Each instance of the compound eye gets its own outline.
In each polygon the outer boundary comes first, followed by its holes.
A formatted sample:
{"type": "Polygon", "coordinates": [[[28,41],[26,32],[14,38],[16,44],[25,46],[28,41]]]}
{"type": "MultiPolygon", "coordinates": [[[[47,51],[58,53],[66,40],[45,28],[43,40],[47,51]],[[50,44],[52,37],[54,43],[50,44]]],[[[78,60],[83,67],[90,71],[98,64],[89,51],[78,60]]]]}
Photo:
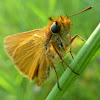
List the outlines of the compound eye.
{"type": "Polygon", "coordinates": [[[60,28],[57,23],[58,22],[54,22],[51,26],[50,28],[51,32],[55,33],[59,33],[60,32],[60,28]]]}

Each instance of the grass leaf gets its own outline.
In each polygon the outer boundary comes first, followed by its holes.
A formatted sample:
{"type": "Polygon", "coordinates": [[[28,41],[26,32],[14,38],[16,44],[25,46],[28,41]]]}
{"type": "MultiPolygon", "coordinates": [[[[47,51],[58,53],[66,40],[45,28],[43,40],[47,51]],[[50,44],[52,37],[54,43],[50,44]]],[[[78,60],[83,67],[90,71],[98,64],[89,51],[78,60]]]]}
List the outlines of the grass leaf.
{"type": "MultiPolygon", "coordinates": [[[[87,66],[91,61],[91,58],[93,61],[94,56],[98,50],[100,46],[100,24],[99,24],[92,34],[84,45],[79,52],[75,58],[70,65],[71,68],[76,72],[80,74],[84,71],[87,66]]],[[[71,86],[80,75],[78,76],[72,72],[71,71],[68,67],[67,70],[64,72],[59,81],[60,86],[62,90],[60,91],[57,86],[56,84],[55,86],[50,93],[46,99],[47,100],[60,100],[61,98],[69,87],[71,86]]]]}

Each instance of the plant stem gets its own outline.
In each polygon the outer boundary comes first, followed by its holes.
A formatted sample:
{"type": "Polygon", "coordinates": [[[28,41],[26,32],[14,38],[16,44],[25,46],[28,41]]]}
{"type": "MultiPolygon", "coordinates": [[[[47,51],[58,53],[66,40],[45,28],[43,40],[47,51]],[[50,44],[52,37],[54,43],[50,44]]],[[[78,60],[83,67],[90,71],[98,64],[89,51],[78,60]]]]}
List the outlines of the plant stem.
{"type": "MultiPolygon", "coordinates": [[[[76,72],[80,74],[84,71],[88,64],[96,57],[97,53],[96,53],[100,46],[100,24],[99,24],[94,31],[87,41],[76,56],[72,62],[71,61],[70,67],[76,72]]],[[[72,72],[68,67],[61,77],[59,81],[60,88],[62,89],[61,92],[58,88],[56,84],[46,99],[47,100],[60,100],[61,98],[69,87],[71,86],[80,75],[77,75],[72,72]]]]}

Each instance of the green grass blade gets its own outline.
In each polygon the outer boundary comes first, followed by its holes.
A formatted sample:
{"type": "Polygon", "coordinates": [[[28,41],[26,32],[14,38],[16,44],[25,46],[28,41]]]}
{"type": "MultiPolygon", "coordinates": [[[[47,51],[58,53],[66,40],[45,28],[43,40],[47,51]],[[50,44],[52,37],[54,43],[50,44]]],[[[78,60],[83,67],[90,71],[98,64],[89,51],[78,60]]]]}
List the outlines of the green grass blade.
{"type": "MultiPolygon", "coordinates": [[[[70,65],[70,66],[75,72],[80,73],[84,71],[84,70],[87,66],[95,57],[100,46],[100,24],[99,24],[92,34],[84,45],[79,52],[75,58],[70,65]]],[[[73,83],[80,75],[79,76],[70,71],[70,70],[68,67],[61,77],[59,81],[60,87],[62,90],[60,91],[57,86],[56,84],[55,86],[50,93],[46,99],[47,100],[60,100],[62,96],[63,96],[66,91],[73,83]]]]}

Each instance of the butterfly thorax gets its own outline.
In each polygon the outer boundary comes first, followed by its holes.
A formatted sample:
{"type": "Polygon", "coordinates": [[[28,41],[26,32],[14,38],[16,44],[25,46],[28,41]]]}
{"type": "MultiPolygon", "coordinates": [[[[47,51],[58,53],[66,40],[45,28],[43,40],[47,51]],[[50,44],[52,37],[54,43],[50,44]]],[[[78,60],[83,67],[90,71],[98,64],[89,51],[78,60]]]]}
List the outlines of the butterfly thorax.
{"type": "Polygon", "coordinates": [[[50,22],[46,28],[44,28],[45,33],[47,38],[47,43],[49,47],[48,46],[49,50],[48,55],[51,56],[51,59],[54,59],[57,58],[55,59],[59,58],[56,53],[50,42],[54,42],[52,43],[54,44],[56,49],[57,49],[61,56],[65,56],[66,52],[68,49],[70,45],[71,38],[70,34],[71,26],[71,20],[69,18],[61,16],[62,17],[58,17],[56,20],[54,17],[53,21],[50,22]],[[53,33],[52,30],[52,24],[55,28],[54,24],[55,26],[55,22],[56,24],[59,29],[60,30],[56,33],[53,33]]]}

